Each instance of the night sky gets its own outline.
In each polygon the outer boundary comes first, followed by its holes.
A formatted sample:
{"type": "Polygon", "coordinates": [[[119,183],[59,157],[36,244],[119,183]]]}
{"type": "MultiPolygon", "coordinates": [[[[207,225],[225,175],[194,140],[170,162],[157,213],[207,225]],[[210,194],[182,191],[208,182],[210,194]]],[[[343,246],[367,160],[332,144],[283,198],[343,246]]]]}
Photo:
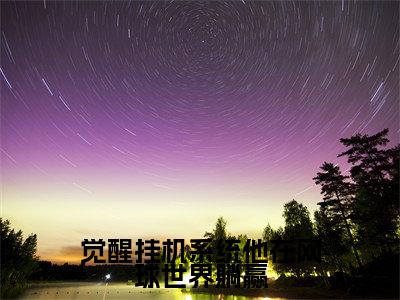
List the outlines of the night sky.
{"type": "Polygon", "coordinates": [[[380,1],[292,2],[119,2],[1,2],[1,104],[2,215],[9,218],[14,226],[39,235],[39,255],[57,261],[74,261],[73,254],[83,238],[141,237],[200,238],[222,214],[228,221],[228,229],[234,234],[245,233],[258,238],[267,222],[275,226],[282,225],[283,204],[294,198],[314,210],[320,198],[319,189],[312,180],[323,160],[339,163],[344,171],[348,168],[343,159],[335,158],[343,149],[338,140],[358,132],[372,134],[386,128],[393,143],[399,141],[399,2],[380,1]]]}

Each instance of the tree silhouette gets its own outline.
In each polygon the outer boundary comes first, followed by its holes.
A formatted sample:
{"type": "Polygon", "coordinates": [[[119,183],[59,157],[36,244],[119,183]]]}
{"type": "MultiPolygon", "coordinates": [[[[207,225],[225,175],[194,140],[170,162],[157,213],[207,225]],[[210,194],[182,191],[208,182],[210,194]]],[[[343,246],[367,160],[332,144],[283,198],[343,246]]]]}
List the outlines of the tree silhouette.
{"type": "Polygon", "coordinates": [[[349,251],[348,243],[344,240],[344,229],[342,225],[343,222],[337,218],[328,217],[327,211],[324,207],[320,207],[320,209],[314,212],[316,236],[322,241],[322,246],[321,250],[322,254],[322,267],[321,271],[326,275],[327,270],[332,274],[335,272],[344,272],[346,268],[345,261],[346,256],[349,251]]]}
{"type": "Polygon", "coordinates": [[[31,235],[24,240],[22,230],[16,231],[12,229],[8,220],[4,220],[0,217],[1,235],[1,296],[5,298],[12,296],[13,291],[13,287],[20,286],[24,284],[27,278],[34,270],[36,266],[36,257],[35,257],[37,242],[37,238],[35,234],[31,235]]]}
{"type": "Polygon", "coordinates": [[[267,242],[271,240],[275,239],[275,232],[273,228],[271,227],[269,223],[268,223],[264,229],[263,231],[263,235],[262,237],[263,241],[267,242]]]}
{"type": "Polygon", "coordinates": [[[352,180],[355,184],[355,198],[353,202],[352,220],[357,226],[357,232],[360,240],[366,245],[378,247],[383,251],[391,251],[391,245],[397,243],[398,239],[396,232],[398,228],[399,216],[399,145],[389,149],[381,149],[390,141],[387,137],[388,129],[385,129],[373,136],[357,134],[349,138],[340,139],[340,142],[349,149],[337,156],[347,156],[349,162],[352,166],[350,170],[352,180]]]}
{"type": "MultiPolygon", "coordinates": [[[[313,225],[310,218],[310,214],[308,208],[294,200],[292,200],[284,205],[284,209],[283,216],[285,220],[285,225],[283,231],[278,231],[273,234],[274,239],[290,240],[301,239],[310,239],[314,238],[313,225]]],[[[277,273],[281,275],[287,273],[291,273],[298,277],[305,276],[309,276],[313,271],[314,266],[308,262],[301,262],[301,263],[294,261],[295,262],[275,263],[274,267],[277,273]]]]}
{"type": "Polygon", "coordinates": [[[323,201],[318,203],[321,207],[325,217],[334,220],[340,220],[345,226],[355,258],[359,267],[362,265],[361,260],[356,247],[354,238],[350,227],[349,218],[346,212],[351,204],[352,198],[352,191],[354,187],[351,183],[347,181],[350,177],[342,175],[338,165],[337,167],[331,163],[324,162],[324,163],[321,167],[322,172],[318,172],[316,177],[313,178],[316,184],[321,185],[321,192],[324,196],[323,201]]]}
{"type": "Polygon", "coordinates": [[[217,219],[214,230],[211,232],[206,232],[203,237],[210,239],[211,241],[210,246],[212,250],[211,259],[212,265],[213,263],[213,268],[216,269],[218,255],[222,255],[221,254],[219,250],[224,248],[225,243],[228,238],[232,238],[227,235],[226,228],[227,222],[222,216],[217,219]]]}
{"type": "Polygon", "coordinates": [[[375,258],[377,248],[382,252],[391,252],[397,244],[399,237],[396,231],[399,229],[399,149],[399,145],[388,149],[384,148],[389,142],[387,128],[373,135],[357,134],[349,138],[343,138],[339,141],[348,149],[337,156],[339,157],[346,156],[348,162],[351,166],[349,176],[342,175],[339,166],[326,162],[321,166],[321,170],[313,179],[315,183],[321,186],[321,192],[324,196],[323,201],[319,203],[321,209],[315,214],[316,226],[321,227],[319,234],[326,245],[330,245],[334,249],[334,240],[341,241],[334,231],[340,230],[340,224],[343,224],[359,268],[361,265],[361,256],[364,262],[375,258]],[[322,233],[322,226],[326,226],[327,232],[322,233]]]}
{"type": "Polygon", "coordinates": [[[296,200],[292,200],[284,205],[284,209],[283,216],[285,220],[284,233],[284,239],[304,239],[313,238],[313,227],[307,207],[302,204],[297,202],[296,200]]]}

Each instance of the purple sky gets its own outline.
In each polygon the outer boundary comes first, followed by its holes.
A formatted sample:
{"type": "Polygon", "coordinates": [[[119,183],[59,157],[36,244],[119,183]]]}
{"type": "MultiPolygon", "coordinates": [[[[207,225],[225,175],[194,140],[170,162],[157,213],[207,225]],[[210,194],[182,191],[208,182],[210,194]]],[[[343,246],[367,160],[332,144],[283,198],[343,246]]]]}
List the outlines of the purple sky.
{"type": "Polygon", "coordinates": [[[100,221],[106,217],[119,224],[132,225],[131,213],[149,217],[152,209],[157,212],[158,231],[144,222],[148,231],[141,228],[131,229],[132,234],[157,236],[160,232],[194,237],[211,228],[218,215],[224,215],[234,233],[259,234],[267,222],[277,226],[282,224],[282,204],[295,198],[314,210],[321,195],[311,179],[325,160],[340,163],[344,170],[348,167],[335,157],[343,150],[338,140],[358,132],[371,134],[388,127],[392,142],[399,142],[399,2],[249,2],[245,1],[212,3],[190,2],[43,2],[3,1],[1,5],[1,139],[3,214],[25,231],[39,233],[39,252],[46,257],[52,243],[67,235],[71,237],[64,246],[78,246],[81,238],[91,238],[100,231],[102,238],[121,237],[121,228],[114,225],[101,229],[100,221]],[[172,225],[165,213],[175,209],[189,217],[172,225]],[[60,221],[73,212],[75,220],[60,221]],[[194,219],[196,229],[187,227],[187,222],[194,219]]]}

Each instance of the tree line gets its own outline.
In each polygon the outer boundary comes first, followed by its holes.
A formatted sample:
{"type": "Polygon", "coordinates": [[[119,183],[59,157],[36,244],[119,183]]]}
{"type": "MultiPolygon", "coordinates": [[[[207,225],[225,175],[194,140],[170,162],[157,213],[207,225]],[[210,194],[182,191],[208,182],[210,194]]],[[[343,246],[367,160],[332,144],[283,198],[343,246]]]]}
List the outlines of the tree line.
{"type": "MultiPolygon", "coordinates": [[[[319,239],[322,243],[322,261],[319,265],[304,263],[269,264],[281,278],[291,277],[295,278],[320,277],[328,287],[333,281],[326,278],[339,278],[343,284],[366,290],[377,284],[383,288],[398,292],[400,219],[399,214],[399,155],[400,145],[388,148],[388,128],[374,135],[356,134],[349,138],[339,139],[346,149],[337,157],[346,157],[350,167],[344,174],[339,166],[330,162],[324,162],[313,179],[321,189],[322,198],[312,220],[308,208],[295,200],[287,202],[283,207],[284,227],[272,228],[268,223],[263,231],[263,240],[319,239]]],[[[97,279],[105,270],[94,267],[71,266],[67,264],[60,266],[41,261],[36,255],[37,237],[33,233],[24,240],[22,232],[12,229],[8,220],[0,219],[1,233],[1,297],[10,296],[24,286],[28,279],[73,279],[97,279]]],[[[247,236],[241,235],[234,237],[227,232],[227,222],[221,217],[217,220],[213,232],[206,232],[204,236],[212,240],[212,247],[217,248],[219,243],[228,239],[238,239],[242,250],[247,240],[247,236]]],[[[121,279],[132,275],[131,269],[120,268],[121,279]]],[[[190,248],[185,249],[188,258],[190,248]]],[[[212,257],[212,262],[216,263],[216,257],[212,257]]],[[[182,263],[189,264],[188,259],[182,263]]]]}
{"type": "MultiPolygon", "coordinates": [[[[268,223],[263,231],[263,240],[320,239],[322,246],[322,263],[296,263],[272,264],[270,259],[269,264],[281,278],[291,277],[296,279],[314,277],[319,277],[324,285],[331,287],[338,284],[342,287],[347,287],[357,292],[373,290],[377,292],[392,292],[399,293],[399,239],[400,235],[399,198],[399,145],[388,148],[388,128],[373,135],[357,134],[349,138],[339,139],[346,149],[337,157],[346,157],[350,168],[344,174],[337,164],[327,162],[323,163],[313,180],[321,189],[322,198],[312,220],[308,208],[295,200],[287,202],[283,207],[284,227],[272,228],[268,223]]],[[[217,220],[213,233],[206,233],[205,236],[215,240],[235,238],[226,233],[226,222],[222,217],[217,220]]],[[[240,235],[238,239],[245,241],[248,237],[240,235]]]]}

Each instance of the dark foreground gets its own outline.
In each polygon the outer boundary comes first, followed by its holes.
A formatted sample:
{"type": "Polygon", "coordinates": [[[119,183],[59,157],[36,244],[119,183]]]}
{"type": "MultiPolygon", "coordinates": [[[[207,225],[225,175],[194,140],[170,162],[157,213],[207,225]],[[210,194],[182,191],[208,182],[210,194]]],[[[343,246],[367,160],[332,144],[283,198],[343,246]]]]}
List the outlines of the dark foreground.
{"type": "Polygon", "coordinates": [[[388,297],[370,294],[357,296],[348,294],[344,291],[310,287],[291,287],[285,288],[272,286],[266,289],[226,289],[208,288],[186,289],[182,290],[178,289],[169,289],[161,288],[145,289],[132,286],[125,283],[114,283],[106,284],[102,282],[64,282],[60,283],[44,283],[32,284],[19,299],[103,299],[152,299],[161,300],[172,299],[195,300],[218,299],[233,299],[237,300],[254,299],[367,299],[393,299],[388,297]]]}
{"type": "MultiPolygon", "coordinates": [[[[195,293],[188,291],[183,291],[179,289],[171,289],[159,288],[147,289],[132,286],[125,283],[114,283],[108,284],[100,283],[78,282],[72,283],[58,283],[36,284],[31,286],[19,299],[73,299],[77,300],[82,299],[146,299],[165,300],[169,299],[176,300],[197,300],[220,299],[233,299],[237,300],[254,299],[265,299],[265,297],[258,297],[254,295],[229,295],[217,294],[195,293]]],[[[276,298],[280,300],[285,298],[276,298]]]]}

